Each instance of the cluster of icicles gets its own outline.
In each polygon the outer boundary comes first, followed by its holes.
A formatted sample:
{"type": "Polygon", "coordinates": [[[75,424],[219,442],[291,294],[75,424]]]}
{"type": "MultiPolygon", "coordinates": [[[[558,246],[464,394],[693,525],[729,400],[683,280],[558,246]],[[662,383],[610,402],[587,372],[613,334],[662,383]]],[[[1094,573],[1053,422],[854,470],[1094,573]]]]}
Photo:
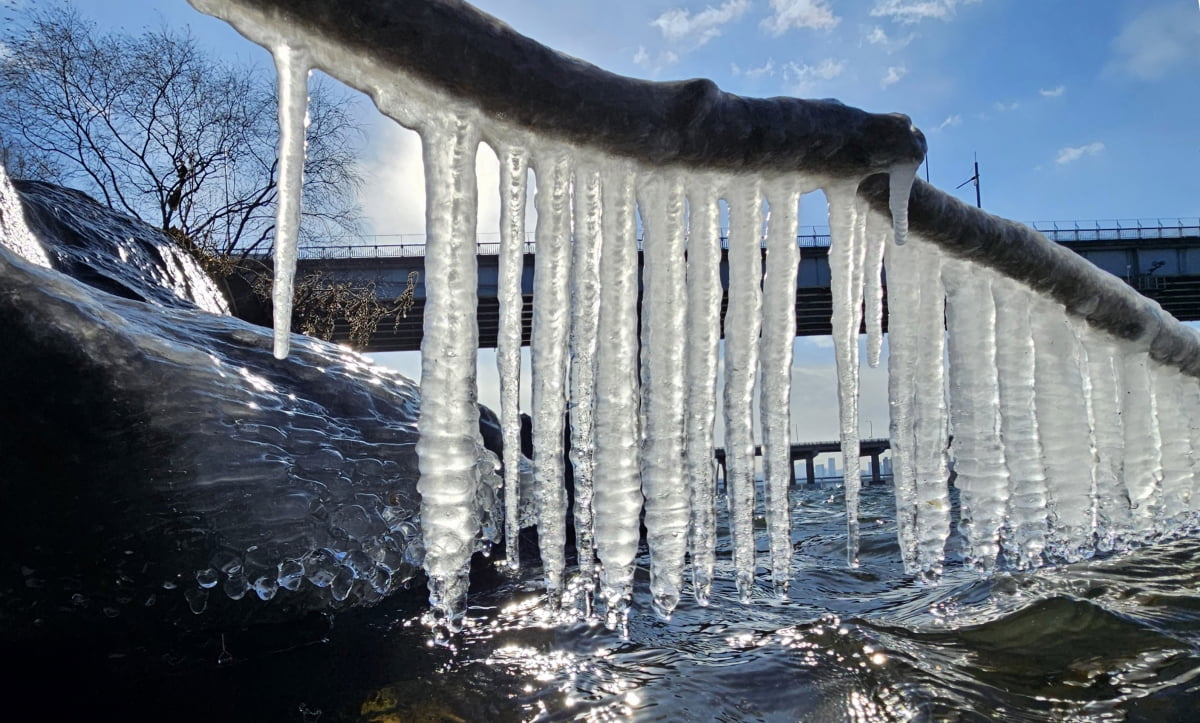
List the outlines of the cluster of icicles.
{"type": "MultiPolygon", "coordinates": [[[[754,514],[756,487],[752,410],[759,395],[770,576],[776,594],[786,593],[791,569],[789,411],[800,196],[818,185],[800,174],[773,178],[654,168],[527,136],[506,144],[502,132],[468,110],[423,108],[411,96],[391,107],[382,91],[376,102],[423,138],[428,219],[419,453],[421,512],[432,606],[453,627],[464,610],[469,558],[478,545],[476,359],[476,150],[485,140],[496,150],[501,169],[500,370],[508,560],[517,561],[521,275],[528,170],[536,173],[536,254],[532,348],[534,471],[540,551],[549,599],[559,601],[565,589],[564,425],[569,420],[578,575],[614,622],[628,612],[642,512],[651,556],[650,587],[655,611],[668,616],[683,595],[686,562],[695,599],[707,603],[715,569],[716,470],[712,429],[719,408],[724,416],[727,494],[736,586],[742,600],[751,599],[756,577],[754,514]],[[729,215],[728,306],[724,319],[724,400],[717,400],[722,199],[729,215]],[[644,248],[642,319],[637,318],[639,236],[644,248]]],[[[919,237],[905,245],[907,197],[915,168],[892,169],[893,223],[870,210],[856,194],[858,178],[822,182],[829,204],[833,314],[850,565],[858,555],[858,333],[865,316],[870,364],[878,364],[881,346],[882,270],[889,280],[889,395],[899,536],[906,569],[933,582],[941,574],[952,518],[948,479],[955,474],[967,563],[983,571],[1073,560],[1178,528],[1188,520],[1200,443],[1192,417],[1200,408],[1200,385],[1150,361],[1145,348],[1114,341],[1068,315],[1063,307],[984,267],[947,257],[919,237]]],[[[303,159],[306,64],[284,48],[274,51],[280,72],[282,137],[277,304],[289,302],[303,159]]],[[[277,330],[277,355],[287,354],[287,327],[277,330]]]]}

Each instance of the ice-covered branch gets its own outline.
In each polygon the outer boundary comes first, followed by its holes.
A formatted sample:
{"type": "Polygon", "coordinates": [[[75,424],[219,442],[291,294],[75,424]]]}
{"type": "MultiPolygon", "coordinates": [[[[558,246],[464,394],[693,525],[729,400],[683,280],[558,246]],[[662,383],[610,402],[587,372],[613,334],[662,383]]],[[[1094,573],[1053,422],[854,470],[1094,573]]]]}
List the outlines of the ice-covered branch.
{"type": "Polygon", "coordinates": [[[277,31],[310,49],[314,66],[377,99],[402,76],[425,86],[425,91],[440,94],[470,106],[492,121],[550,138],[655,165],[673,164],[724,171],[800,171],[832,178],[859,177],[907,164],[915,166],[924,156],[927,143],[906,115],[869,113],[834,101],[787,98],[746,98],[723,92],[709,79],[658,83],[620,76],[541,45],[466,3],[447,0],[371,1],[333,4],[325,0],[189,0],[197,9],[228,21],[254,42],[270,47],[277,31]]]}
{"type": "MultiPolygon", "coordinates": [[[[1168,314],[1155,302],[1142,295],[1120,279],[1097,268],[1091,262],[1024,225],[988,213],[966,204],[918,178],[910,195],[908,218],[911,230],[951,255],[991,268],[1066,307],[1068,312],[1083,319],[1096,329],[1121,340],[1149,344],[1150,358],[1195,377],[1200,377],[1200,336],[1168,314]]],[[[878,213],[888,214],[889,177],[878,174],[867,179],[859,186],[859,194],[867,198],[878,213]]]]}

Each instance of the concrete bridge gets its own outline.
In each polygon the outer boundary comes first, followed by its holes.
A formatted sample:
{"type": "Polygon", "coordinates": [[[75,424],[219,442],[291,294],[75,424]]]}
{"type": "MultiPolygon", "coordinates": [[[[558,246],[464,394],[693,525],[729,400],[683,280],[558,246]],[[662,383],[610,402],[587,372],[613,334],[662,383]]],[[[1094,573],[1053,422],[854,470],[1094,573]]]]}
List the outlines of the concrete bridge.
{"type": "MultiPolygon", "coordinates": [[[[1045,222],[1030,224],[1039,232],[1124,280],[1141,293],[1161,303],[1165,310],[1182,321],[1200,320],[1200,218],[1171,219],[1045,222]]],[[[302,249],[298,275],[319,271],[332,281],[374,282],[381,298],[391,300],[405,290],[409,273],[416,271],[423,279],[425,246],[421,235],[377,236],[302,249]]],[[[830,334],[831,298],[828,253],[830,238],[827,227],[805,227],[796,240],[802,251],[796,294],[796,323],[798,336],[830,334]]],[[[477,245],[479,346],[493,349],[497,342],[499,304],[497,298],[499,242],[482,237],[477,245]]],[[[417,282],[415,306],[399,325],[383,323],[363,352],[419,351],[423,324],[424,284],[417,282]]],[[[523,284],[523,344],[529,344],[532,316],[532,298],[535,245],[531,233],[525,244],[523,284]]],[[[270,309],[245,294],[235,302],[237,316],[257,323],[270,324],[270,309]]],[[[333,341],[348,343],[349,329],[346,323],[337,323],[333,341]]],[[[727,285],[727,268],[723,254],[721,270],[723,285],[727,285]]],[[[722,314],[728,299],[722,298],[722,314]]]]}
{"type": "MultiPolygon", "coordinates": [[[[790,447],[789,456],[793,466],[793,480],[800,480],[795,470],[796,462],[803,460],[806,466],[805,482],[810,484],[816,482],[815,469],[815,459],[818,454],[840,452],[842,447],[840,441],[819,441],[815,442],[793,442],[790,447]]],[[[870,472],[869,483],[878,484],[884,481],[881,463],[881,454],[890,448],[890,440],[885,437],[859,440],[859,457],[870,457],[870,472]]],[[[725,472],[726,456],[724,449],[716,449],[715,453],[717,462],[721,469],[720,480],[727,480],[725,472]]],[[[754,448],[754,454],[757,458],[763,454],[761,445],[754,448]]]]}

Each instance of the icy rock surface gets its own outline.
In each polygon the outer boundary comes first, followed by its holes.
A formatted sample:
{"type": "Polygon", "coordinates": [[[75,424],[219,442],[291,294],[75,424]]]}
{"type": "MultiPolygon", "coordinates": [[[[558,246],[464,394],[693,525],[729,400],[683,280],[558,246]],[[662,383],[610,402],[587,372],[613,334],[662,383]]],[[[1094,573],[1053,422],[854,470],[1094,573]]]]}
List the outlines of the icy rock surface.
{"type": "MultiPolygon", "coordinates": [[[[25,211],[32,238],[51,240],[41,251],[52,268],[100,290],[122,297],[170,308],[197,309],[217,314],[229,314],[228,304],[218,287],[193,258],[176,244],[166,242],[161,232],[136,219],[114,213],[82,192],[36,181],[13,181],[25,211]]],[[[4,244],[29,260],[36,258],[7,238],[4,244]]]]}
{"type": "MultiPolygon", "coordinates": [[[[410,584],[423,562],[415,447],[419,396],[412,382],[343,348],[296,335],[287,361],[273,359],[270,331],[198,307],[220,308],[215,288],[162,235],[102,208],[78,193],[39,184],[23,184],[21,195],[0,175],[0,336],[6,341],[0,355],[0,458],[5,459],[2,588],[21,591],[0,597],[0,614],[10,635],[23,635],[34,618],[164,614],[200,625],[290,617],[305,612],[373,602],[410,584]],[[32,247],[64,272],[79,272],[87,283],[25,259],[32,247]],[[26,235],[25,216],[36,233],[26,235]]],[[[466,504],[481,521],[470,548],[482,549],[501,535],[496,454],[480,445],[472,448],[480,486],[466,504]]],[[[498,453],[498,423],[486,412],[484,436],[498,453]]]]}

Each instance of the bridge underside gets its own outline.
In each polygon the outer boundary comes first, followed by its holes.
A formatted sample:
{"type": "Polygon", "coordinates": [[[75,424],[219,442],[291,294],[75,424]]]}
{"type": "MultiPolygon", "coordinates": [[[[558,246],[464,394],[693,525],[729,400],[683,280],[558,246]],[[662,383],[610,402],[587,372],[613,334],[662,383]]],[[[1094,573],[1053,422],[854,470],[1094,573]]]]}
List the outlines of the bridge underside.
{"type": "MultiPolygon", "coordinates": [[[[420,351],[424,318],[424,299],[418,299],[407,315],[397,325],[388,320],[382,323],[365,349],[358,349],[364,352],[420,351]]],[[[798,287],[796,298],[796,318],[797,336],[831,335],[832,296],[829,288],[811,287],[798,287]]],[[[499,304],[496,298],[482,297],[478,301],[479,348],[496,348],[499,328],[499,304]]],[[[522,345],[529,346],[533,312],[533,295],[525,295],[522,313],[522,345]]],[[[349,324],[340,319],[335,325],[333,342],[349,344],[349,324]]],[[[724,319],[728,298],[723,295],[721,315],[724,319]]],[[[886,298],[885,294],[884,330],[886,331],[886,298]]]]}
{"type": "MultiPolygon", "coordinates": [[[[1136,285],[1142,294],[1159,302],[1168,313],[1183,321],[1200,321],[1200,275],[1186,276],[1155,277],[1151,280],[1140,279],[1136,285]]],[[[363,352],[420,351],[423,323],[423,300],[419,298],[406,317],[397,325],[387,322],[382,323],[363,352]]],[[[832,294],[828,288],[814,287],[798,287],[796,298],[796,318],[797,336],[831,335],[832,294]]],[[[499,303],[495,298],[484,297],[479,300],[477,317],[479,321],[479,348],[495,348],[497,344],[499,303]]],[[[529,345],[533,308],[532,295],[525,295],[522,316],[522,345],[529,345]]],[[[349,325],[342,320],[335,325],[333,342],[349,344],[349,325]]],[[[722,299],[722,319],[726,308],[727,298],[722,299]]],[[[884,327],[886,332],[887,325],[885,288],[885,304],[884,327]]]]}

